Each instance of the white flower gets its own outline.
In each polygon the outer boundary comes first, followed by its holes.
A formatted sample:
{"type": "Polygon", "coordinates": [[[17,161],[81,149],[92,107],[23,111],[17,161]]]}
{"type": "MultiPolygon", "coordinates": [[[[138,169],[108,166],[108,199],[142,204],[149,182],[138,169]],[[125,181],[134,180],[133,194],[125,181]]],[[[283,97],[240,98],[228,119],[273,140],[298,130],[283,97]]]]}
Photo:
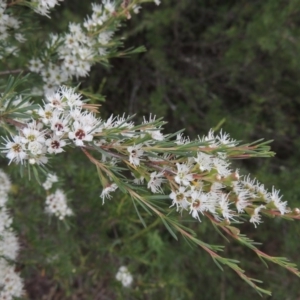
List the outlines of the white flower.
{"type": "Polygon", "coordinates": [[[7,142],[5,147],[3,151],[1,152],[7,153],[6,156],[10,160],[9,165],[13,160],[14,162],[23,164],[23,162],[27,157],[27,155],[25,151],[25,146],[23,142],[22,143],[22,138],[19,136],[15,136],[11,138],[14,140],[12,141],[6,140],[7,142]]]}
{"type": "Polygon", "coordinates": [[[66,98],[67,99],[67,103],[71,109],[72,108],[75,106],[79,106],[80,108],[83,104],[82,100],[81,99],[81,95],[74,92],[74,89],[66,87],[67,86],[62,86],[60,90],[60,92],[62,96],[62,98],[66,98]]]}
{"type": "Polygon", "coordinates": [[[216,138],[222,146],[223,145],[228,145],[233,146],[237,145],[237,141],[232,139],[231,140],[229,134],[221,132],[223,131],[221,129],[219,136],[216,137],[216,138]]]}
{"type": "Polygon", "coordinates": [[[43,77],[43,80],[47,82],[43,85],[43,94],[47,94],[45,95],[53,93],[57,90],[58,87],[57,84],[54,83],[49,81],[43,77]]]}
{"type": "Polygon", "coordinates": [[[177,209],[177,211],[182,208],[182,209],[186,209],[190,203],[189,202],[187,199],[191,196],[191,192],[190,190],[186,191],[186,187],[180,186],[178,190],[176,191],[172,191],[172,192],[169,196],[173,201],[171,207],[175,205],[176,205],[177,209]]]}
{"type": "Polygon", "coordinates": [[[74,75],[77,77],[86,77],[90,71],[91,67],[91,64],[89,62],[85,61],[78,61],[78,65],[76,69],[76,73],[74,75]]]}
{"type": "MultiPolygon", "coordinates": [[[[8,176],[2,171],[0,169],[0,196],[3,195],[7,194],[9,191],[11,187],[11,183],[8,176]]],[[[1,207],[1,203],[0,205],[1,207]]]]}
{"type": "Polygon", "coordinates": [[[55,133],[52,137],[46,140],[46,145],[48,148],[47,150],[50,154],[55,153],[55,154],[60,153],[64,151],[63,148],[66,144],[67,143],[63,140],[61,140],[61,136],[56,136],[55,133]]]}
{"type": "Polygon", "coordinates": [[[107,45],[110,41],[114,33],[111,31],[104,31],[99,33],[98,38],[99,43],[103,45],[107,45]]]}
{"type": "Polygon", "coordinates": [[[233,219],[234,215],[233,216],[233,212],[229,207],[230,203],[228,199],[228,194],[222,194],[221,197],[221,199],[219,199],[219,208],[221,212],[221,213],[225,220],[233,219]]]}
{"type": "Polygon", "coordinates": [[[59,1],[63,1],[61,0],[32,0],[32,2],[36,4],[35,11],[37,13],[42,15],[49,16],[50,10],[52,8],[56,5],[57,5],[59,1]]]}
{"type": "Polygon", "coordinates": [[[131,173],[134,177],[134,178],[133,182],[138,185],[144,184],[143,183],[145,178],[141,175],[138,177],[135,176],[135,174],[131,173]]]}
{"type": "Polygon", "coordinates": [[[23,282],[18,273],[15,272],[14,267],[14,266],[9,265],[6,261],[2,259],[0,262],[0,284],[1,288],[0,293],[0,299],[7,300],[12,300],[16,298],[16,297],[20,297],[24,294],[23,287],[23,282]]]}
{"type": "Polygon", "coordinates": [[[76,108],[71,108],[70,112],[69,113],[72,119],[77,121],[81,121],[80,120],[82,117],[82,112],[81,108],[78,108],[74,107],[76,108]]]}
{"type": "Polygon", "coordinates": [[[122,117],[118,116],[117,116],[115,120],[114,119],[113,127],[125,129],[120,133],[124,136],[129,137],[133,137],[135,134],[136,133],[129,130],[134,126],[134,123],[132,122],[126,122],[125,116],[123,115],[122,117]]]}
{"type": "Polygon", "coordinates": [[[162,192],[161,184],[164,182],[165,182],[164,176],[164,172],[163,171],[158,173],[155,171],[150,174],[150,179],[147,186],[149,190],[150,188],[153,194],[154,193],[162,192]]]}
{"type": "Polygon", "coordinates": [[[96,3],[92,3],[92,9],[93,13],[100,14],[102,14],[102,5],[96,3]]]}
{"type": "Polygon", "coordinates": [[[52,183],[48,181],[46,181],[41,185],[43,186],[45,190],[49,190],[52,186],[52,183]]]}
{"type": "Polygon", "coordinates": [[[159,0],[154,0],[154,2],[156,5],[160,5],[161,1],[159,0]]]}
{"type": "Polygon", "coordinates": [[[256,179],[251,179],[250,174],[248,174],[247,177],[243,176],[244,178],[244,180],[240,181],[241,183],[242,184],[249,190],[253,193],[255,192],[256,188],[256,179]]]}
{"type": "Polygon", "coordinates": [[[139,5],[134,5],[133,8],[133,12],[136,14],[138,14],[140,9],[141,9],[141,6],[139,5]]]}
{"type": "Polygon", "coordinates": [[[91,132],[89,133],[93,133],[100,132],[102,131],[102,127],[99,126],[101,122],[101,120],[96,118],[93,113],[84,111],[83,114],[82,112],[79,118],[79,121],[86,126],[88,126],[91,128],[93,128],[91,132]]]}
{"type": "Polygon", "coordinates": [[[87,126],[81,123],[82,122],[75,121],[72,126],[73,126],[68,135],[71,140],[78,146],[84,147],[84,141],[85,141],[89,142],[93,140],[93,135],[91,134],[90,133],[92,129],[91,126],[87,126]]]}
{"type": "Polygon", "coordinates": [[[112,115],[104,122],[103,127],[103,128],[108,129],[113,128],[114,126],[114,122],[115,124],[116,117],[115,117],[112,115]]]}
{"type": "Polygon", "coordinates": [[[44,136],[45,132],[41,131],[40,131],[42,124],[34,122],[27,124],[27,127],[23,128],[22,131],[23,134],[22,141],[24,144],[32,142],[38,142],[42,144],[46,141],[45,140],[44,136]]]}
{"type": "Polygon", "coordinates": [[[213,165],[213,158],[212,156],[202,152],[198,152],[197,154],[197,158],[195,158],[195,162],[199,165],[199,169],[202,171],[210,171],[212,169],[213,165]]]}
{"type": "Polygon", "coordinates": [[[51,174],[49,173],[46,180],[42,185],[43,186],[45,190],[49,190],[52,187],[53,183],[57,182],[58,180],[57,176],[55,174],[51,174]]]}
{"type": "Polygon", "coordinates": [[[70,130],[68,126],[69,120],[69,118],[64,116],[57,110],[56,109],[53,113],[51,120],[50,118],[50,123],[51,129],[57,136],[61,136],[65,133],[69,132],[70,130]]]}
{"type": "Polygon", "coordinates": [[[222,183],[218,182],[213,182],[210,188],[211,192],[216,193],[222,193],[221,189],[222,190],[225,186],[222,183]]]}
{"type": "Polygon", "coordinates": [[[93,50],[86,47],[80,47],[78,50],[78,54],[81,60],[87,60],[92,59],[94,55],[94,51],[93,50]]]}
{"type": "Polygon", "coordinates": [[[67,48],[71,48],[70,49],[79,47],[79,42],[73,34],[67,33],[69,34],[66,34],[64,38],[65,38],[64,44],[67,48]]]}
{"type": "Polygon", "coordinates": [[[66,197],[63,191],[58,189],[54,194],[50,194],[46,199],[46,206],[45,211],[50,214],[54,214],[56,216],[61,220],[65,218],[67,216],[69,216],[73,214],[71,209],[68,207],[66,197]]]}
{"type": "Polygon", "coordinates": [[[6,10],[7,4],[5,1],[1,0],[0,3],[0,13],[2,9],[2,12],[4,12],[5,8],[6,10]]]}
{"type": "Polygon", "coordinates": [[[46,99],[49,103],[50,106],[59,110],[62,111],[65,109],[66,103],[61,100],[63,99],[60,93],[50,93],[46,95],[46,99]]]}
{"type": "Polygon", "coordinates": [[[159,131],[161,130],[152,129],[149,129],[145,130],[145,131],[150,134],[153,140],[162,141],[164,140],[164,135],[159,131]]]}
{"type": "Polygon", "coordinates": [[[274,189],[276,188],[272,187],[272,193],[269,193],[269,201],[267,202],[272,202],[273,205],[279,210],[282,215],[288,212],[290,211],[285,207],[287,206],[287,202],[281,202],[281,200],[282,196],[279,197],[279,192],[281,191],[274,189]]]}
{"type": "Polygon", "coordinates": [[[28,149],[33,156],[37,156],[43,154],[44,150],[43,152],[43,145],[40,143],[36,141],[32,141],[34,142],[29,142],[28,145],[28,149]]]}
{"type": "MultiPolygon", "coordinates": [[[[67,80],[68,80],[69,76],[68,72],[61,67],[63,66],[53,66],[53,68],[48,68],[47,73],[47,75],[48,79],[44,78],[42,79],[46,79],[47,82],[50,82],[55,85],[59,85],[67,80]]],[[[42,74],[43,76],[43,71],[42,74]]]]}
{"type": "Polygon", "coordinates": [[[11,16],[9,16],[6,18],[6,22],[5,26],[10,27],[8,28],[18,29],[19,29],[19,28],[21,24],[21,22],[17,19],[11,16]]]}
{"type": "Polygon", "coordinates": [[[133,280],[133,278],[131,274],[125,266],[121,266],[118,271],[116,275],[116,279],[121,282],[124,287],[128,287],[132,284],[133,280]]]}
{"type": "Polygon", "coordinates": [[[264,184],[262,184],[257,181],[256,186],[255,184],[255,189],[259,197],[263,198],[264,200],[268,201],[269,194],[267,190],[265,188],[264,184]]]}
{"type": "Polygon", "coordinates": [[[80,24],[73,23],[69,23],[69,28],[70,32],[74,34],[75,36],[83,34],[82,29],[80,24]]]}
{"type": "Polygon", "coordinates": [[[143,154],[145,152],[141,149],[143,145],[144,144],[140,144],[136,145],[127,147],[127,151],[129,152],[129,159],[130,163],[136,166],[140,164],[140,158],[143,154]]]}
{"type": "Polygon", "coordinates": [[[217,157],[213,158],[213,163],[214,167],[217,171],[220,176],[225,177],[229,176],[232,172],[228,167],[229,167],[230,163],[224,160],[217,157]]]}
{"type": "Polygon", "coordinates": [[[97,24],[94,20],[89,17],[86,17],[88,18],[84,21],[83,26],[89,31],[93,31],[95,26],[97,26],[97,24]]]}
{"type": "MultiPolygon", "coordinates": [[[[204,143],[208,143],[210,148],[216,148],[219,144],[216,137],[215,138],[214,132],[211,128],[207,136],[205,136],[201,138],[199,136],[199,141],[204,143]]],[[[202,147],[201,145],[200,148],[202,147]]]]}
{"type": "Polygon", "coordinates": [[[184,137],[182,133],[178,134],[177,134],[175,143],[178,145],[182,145],[190,143],[190,141],[189,137],[184,137]]]}
{"type": "Polygon", "coordinates": [[[177,167],[177,173],[174,179],[175,179],[176,182],[181,185],[185,185],[186,186],[190,184],[190,180],[191,182],[193,179],[193,174],[190,174],[190,167],[186,164],[181,163],[183,164],[176,163],[177,167]]]}
{"type": "Polygon", "coordinates": [[[28,158],[28,162],[33,165],[33,164],[42,165],[46,164],[48,162],[48,158],[43,154],[40,155],[39,155],[32,157],[28,158]]]}
{"type": "Polygon", "coordinates": [[[108,0],[104,0],[101,2],[103,2],[105,9],[109,11],[111,13],[113,13],[115,10],[115,5],[114,1],[108,0]]]}
{"type": "Polygon", "coordinates": [[[265,208],[264,204],[259,206],[254,209],[254,211],[252,215],[251,214],[250,222],[254,224],[255,228],[258,226],[256,225],[262,222],[261,219],[261,215],[259,215],[260,210],[265,208]]]}
{"type": "Polygon", "coordinates": [[[103,201],[103,205],[106,198],[111,199],[112,195],[111,197],[110,193],[115,191],[118,187],[115,183],[113,183],[107,186],[103,189],[101,194],[100,196],[102,199],[103,201]]]}
{"type": "MultiPolygon", "coordinates": [[[[3,207],[5,204],[1,206],[1,202],[0,205],[0,238],[2,234],[2,233],[10,227],[12,223],[12,219],[8,213],[8,212],[5,207],[4,209],[3,207]]],[[[0,197],[1,199],[1,195],[0,197]]]]}
{"type": "Polygon", "coordinates": [[[16,33],[15,36],[16,40],[21,43],[23,43],[27,40],[26,39],[23,34],[20,33],[16,33]]]}
{"type": "MultiPolygon", "coordinates": [[[[143,130],[151,135],[152,139],[160,141],[163,141],[164,139],[164,135],[160,132],[160,128],[154,127],[154,125],[151,129],[151,127],[144,130],[143,130]]],[[[151,123],[155,121],[156,116],[153,116],[153,119],[151,114],[150,113],[149,120],[148,122],[144,116],[144,120],[142,124],[147,124],[151,123]]],[[[151,126],[150,124],[149,126],[151,126]]]]}
{"type": "Polygon", "coordinates": [[[23,293],[23,284],[21,279],[18,274],[14,270],[15,266],[12,264],[8,264],[7,260],[14,261],[18,255],[19,249],[19,245],[16,236],[11,228],[12,220],[5,206],[7,198],[7,193],[9,190],[11,185],[9,179],[4,172],[0,171],[0,299],[8,299],[12,300],[16,297],[21,297],[23,293]]]}
{"type": "Polygon", "coordinates": [[[53,107],[51,105],[47,104],[43,107],[45,108],[39,108],[38,113],[39,116],[41,117],[44,124],[48,124],[49,122],[49,120],[51,120],[53,116],[53,107]]]}
{"type": "Polygon", "coordinates": [[[200,211],[203,215],[203,212],[208,210],[210,205],[209,204],[209,199],[208,194],[204,193],[201,191],[194,191],[191,193],[191,197],[192,201],[190,204],[190,212],[194,218],[198,219],[200,222],[199,213],[200,211]]]}
{"type": "Polygon", "coordinates": [[[250,204],[249,199],[250,196],[248,191],[241,191],[237,193],[237,200],[235,204],[236,204],[237,211],[240,213],[244,212],[244,209],[250,204]]]}
{"type": "Polygon", "coordinates": [[[15,260],[19,251],[19,246],[17,238],[13,231],[9,230],[4,230],[6,231],[1,232],[0,247],[0,257],[4,257],[11,260],[15,260]]]}

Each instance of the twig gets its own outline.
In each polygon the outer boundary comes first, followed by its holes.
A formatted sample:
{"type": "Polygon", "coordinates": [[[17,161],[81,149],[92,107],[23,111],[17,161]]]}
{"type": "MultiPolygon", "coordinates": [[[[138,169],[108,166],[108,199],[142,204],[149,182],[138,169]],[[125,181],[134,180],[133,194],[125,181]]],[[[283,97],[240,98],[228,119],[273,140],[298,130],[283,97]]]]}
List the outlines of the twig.
{"type": "Polygon", "coordinates": [[[0,72],[0,76],[5,75],[11,74],[15,74],[20,73],[24,71],[23,69],[17,69],[13,70],[9,70],[0,72]]]}

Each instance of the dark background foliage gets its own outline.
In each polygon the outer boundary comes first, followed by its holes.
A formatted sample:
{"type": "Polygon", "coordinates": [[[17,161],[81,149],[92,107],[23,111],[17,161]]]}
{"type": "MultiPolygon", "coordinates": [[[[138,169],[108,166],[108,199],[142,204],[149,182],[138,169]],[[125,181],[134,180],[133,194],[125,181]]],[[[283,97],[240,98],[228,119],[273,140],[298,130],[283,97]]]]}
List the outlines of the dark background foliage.
{"type": "MultiPolygon", "coordinates": [[[[251,172],[270,189],[275,184],[292,206],[299,206],[300,184],[299,154],[300,108],[300,39],[300,0],[231,1],[213,0],[164,0],[159,7],[149,4],[145,5],[140,14],[134,16],[117,34],[126,36],[125,47],[145,45],[147,52],[125,59],[111,59],[111,67],[95,66],[89,78],[82,81],[82,86],[104,94],[106,99],[101,108],[102,117],[107,117],[111,114],[136,114],[135,122],[141,121],[142,117],[151,113],[166,120],[165,132],[173,132],[185,128],[187,134],[193,138],[206,134],[210,128],[222,128],[235,139],[250,142],[261,138],[274,140],[271,149],[277,153],[276,158],[251,160],[233,163],[245,174],[251,172]]],[[[63,187],[68,193],[75,215],[68,226],[40,216],[43,208],[44,195],[42,189],[38,189],[32,197],[32,183],[21,182],[16,168],[11,175],[14,182],[14,209],[16,224],[24,250],[20,257],[22,273],[26,280],[29,299],[218,299],[259,299],[259,295],[226,268],[222,273],[208,255],[200,249],[190,246],[182,239],[174,240],[161,223],[157,222],[154,217],[146,217],[150,229],[143,229],[130,201],[120,194],[103,206],[99,197],[101,189],[94,170],[80,153],[74,152],[54,159],[53,166],[58,175],[64,178],[63,187]],[[123,289],[114,278],[119,265],[128,265],[134,277],[135,282],[132,289],[123,289]]],[[[226,245],[224,256],[238,259],[252,277],[263,279],[265,287],[273,290],[273,296],[264,299],[300,299],[298,278],[277,267],[271,266],[267,268],[250,252],[234,242],[227,243],[204,221],[189,224],[206,243],[226,245]]],[[[260,249],[275,256],[286,256],[300,266],[299,253],[299,223],[273,219],[266,219],[257,229],[247,224],[239,226],[249,237],[263,243],[260,249]]],[[[51,20],[43,20],[45,28],[58,31],[66,28],[68,21],[80,21],[90,9],[86,1],[73,0],[63,2],[51,20]]]]}

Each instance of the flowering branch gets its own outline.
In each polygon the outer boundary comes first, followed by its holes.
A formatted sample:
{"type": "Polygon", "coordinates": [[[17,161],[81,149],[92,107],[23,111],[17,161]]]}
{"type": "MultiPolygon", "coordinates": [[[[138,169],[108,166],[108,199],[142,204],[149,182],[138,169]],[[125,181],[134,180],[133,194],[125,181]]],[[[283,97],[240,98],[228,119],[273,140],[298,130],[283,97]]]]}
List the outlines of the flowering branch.
{"type": "MultiPolygon", "coordinates": [[[[283,258],[269,256],[258,249],[253,241],[241,234],[237,224],[249,222],[256,228],[262,221],[263,215],[291,219],[300,219],[300,212],[298,208],[291,209],[274,187],[269,191],[256,179],[243,175],[231,167],[232,160],[259,157],[270,157],[275,154],[270,151],[269,142],[258,141],[250,144],[241,144],[222,131],[215,133],[212,129],[206,135],[193,140],[183,135],[182,131],[166,135],[162,132],[165,122],[150,115],[137,125],[133,123],[133,116],[112,116],[105,120],[98,117],[98,106],[90,104],[76,89],[62,85],[62,83],[71,83],[73,79],[88,76],[92,65],[98,62],[107,64],[110,57],[118,57],[143,51],[144,47],[120,52],[121,38],[112,39],[122,20],[130,18],[130,12],[138,12],[144,0],[124,1],[120,4],[107,0],[103,0],[102,4],[92,4],[92,14],[81,24],[69,23],[69,32],[58,35],[53,33],[39,53],[28,62],[28,69],[39,75],[44,83],[45,96],[41,100],[39,105],[32,103],[31,95],[26,91],[19,93],[18,89],[29,77],[9,78],[0,95],[0,126],[7,134],[1,136],[0,154],[8,159],[8,164],[18,164],[22,173],[27,170],[30,177],[31,170],[39,183],[41,176],[49,175],[43,185],[47,193],[45,207],[45,211],[63,220],[73,214],[63,190],[50,191],[57,178],[50,173],[49,160],[53,157],[78,148],[91,163],[95,165],[102,188],[100,195],[103,204],[112,198],[113,193],[118,189],[130,197],[141,223],[146,227],[146,223],[138,208],[144,209],[148,214],[157,216],[174,238],[180,233],[184,239],[197,245],[209,254],[218,266],[226,265],[236,272],[239,276],[260,293],[271,294],[257,285],[258,280],[248,277],[238,265],[238,261],[220,256],[218,252],[222,251],[223,247],[218,245],[210,245],[197,238],[194,232],[181,224],[179,220],[184,217],[200,222],[208,219],[216,230],[224,233],[252,250],[262,259],[273,262],[300,276],[296,266],[283,258]]],[[[4,28],[0,33],[5,45],[0,51],[0,56],[4,58],[16,53],[18,44],[27,40],[19,31],[22,23],[14,16],[12,5],[25,5],[31,7],[38,13],[48,16],[51,10],[59,1],[13,1],[8,4],[0,0],[0,25],[4,28]]],[[[121,267],[116,277],[125,286],[132,284],[132,277],[126,267],[121,267]]],[[[2,71],[0,75],[17,73],[22,69],[16,69],[11,71],[2,71]]],[[[157,226],[155,221],[151,226],[157,226]]],[[[157,5],[161,2],[154,0],[157,5]]],[[[132,239],[140,235],[134,235],[132,239]]]]}
{"type": "MultiPolygon", "coordinates": [[[[207,251],[216,262],[227,265],[259,292],[268,293],[255,285],[254,280],[246,276],[233,260],[224,258],[215,253],[212,246],[207,245],[192,235],[176,221],[173,220],[167,215],[175,210],[182,215],[187,212],[196,220],[201,221],[200,217],[206,217],[215,225],[219,227],[229,235],[251,249],[260,257],[274,262],[299,275],[293,264],[289,264],[285,260],[269,256],[260,251],[230,223],[241,223],[246,219],[256,227],[261,222],[262,214],[283,216],[289,218],[299,218],[298,209],[292,210],[287,206],[287,202],[282,202],[278,191],[273,188],[269,193],[262,184],[248,176],[243,176],[230,168],[230,159],[273,156],[266,142],[262,142],[240,145],[227,134],[222,132],[217,136],[212,130],[206,135],[193,141],[179,133],[165,135],[161,132],[164,122],[151,116],[138,126],[134,124],[130,118],[116,116],[104,121],[88,110],[89,106],[73,88],[61,87],[58,91],[46,97],[42,106],[32,111],[31,119],[20,122],[3,117],[2,120],[16,126],[18,134],[3,139],[2,152],[10,161],[27,167],[31,165],[36,166],[43,171],[47,164],[50,156],[60,154],[70,148],[79,147],[91,162],[96,166],[99,178],[103,188],[101,195],[102,200],[111,199],[113,192],[119,189],[131,197],[141,222],[147,227],[136,205],[137,203],[147,212],[158,216],[172,235],[176,238],[175,230],[207,251]],[[163,208],[153,201],[157,200],[170,201],[170,209],[163,208]],[[123,175],[126,170],[131,172],[132,178],[123,175]]],[[[15,104],[16,95],[10,91],[11,98],[7,97],[2,101],[3,107],[16,112],[19,104],[15,104]]],[[[51,203],[57,203],[62,196],[52,194],[51,203]]],[[[2,116],[10,115],[4,108],[2,116]]],[[[70,213],[66,212],[61,215],[62,218],[70,213]]]]}

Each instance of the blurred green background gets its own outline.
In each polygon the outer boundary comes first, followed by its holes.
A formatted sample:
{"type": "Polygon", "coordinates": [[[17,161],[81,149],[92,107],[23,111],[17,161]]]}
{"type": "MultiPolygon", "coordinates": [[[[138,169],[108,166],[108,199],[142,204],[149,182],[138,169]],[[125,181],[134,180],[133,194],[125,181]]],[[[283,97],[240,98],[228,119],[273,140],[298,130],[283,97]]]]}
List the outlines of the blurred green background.
{"type": "MultiPolygon", "coordinates": [[[[165,132],[169,133],[184,128],[192,139],[219,125],[235,139],[248,142],[262,138],[273,141],[271,149],[277,153],[275,158],[232,162],[246,175],[250,172],[270,189],[273,185],[280,190],[292,208],[300,205],[300,138],[300,0],[267,0],[263,1],[229,0],[163,0],[159,8],[152,4],[144,5],[140,13],[133,16],[117,34],[126,37],[125,47],[145,45],[148,52],[124,59],[111,59],[111,67],[94,66],[89,78],[82,80],[82,87],[91,87],[92,92],[100,92],[107,97],[100,110],[103,118],[112,114],[136,114],[135,122],[141,121],[142,117],[151,113],[166,120],[165,132]]],[[[20,268],[26,281],[28,299],[196,299],[203,300],[259,299],[300,300],[299,279],[276,266],[265,267],[251,252],[234,242],[227,242],[215,232],[204,218],[200,224],[193,222],[189,224],[203,241],[213,244],[225,244],[224,256],[241,260],[241,266],[253,277],[261,279],[265,288],[272,290],[274,296],[262,298],[230,270],[220,271],[208,255],[200,249],[189,246],[181,237],[178,242],[172,238],[162,224],[153,217],[145,215],[149,229],[143,229],[130,200],[120,194],[103,205],[99,196],[101,189],[94,169],[79,151],[73,150],[52,160],[53,170],[65,181],[60,184],[68,194],[75,215],[67,226],[43,216],[44,191],[33,183],[20,180],[17,167],[9,168],[14,187],[11,203],[15,217],[15,225],[20,234],[21,245],[20,268]],[[120,265],[127,265],[134,277],[133,287],[125,290],[114,278],[120,265]]],[[[257,229],[248,224],[241,225],[241,230],[251,238],[262,243],[260,249],[274,256],[285,256],[300,266],[300,223],[266,218],[257,229]]],[[[90,10],[89,1],[67,0],[62,3],[51,19],[42,21],[46,30],[57,31],[65,29],[69,21],[80,21],[90,10]]],[[[1,165],[7,170],[6,161],[2,160],[1,165]]]]}

